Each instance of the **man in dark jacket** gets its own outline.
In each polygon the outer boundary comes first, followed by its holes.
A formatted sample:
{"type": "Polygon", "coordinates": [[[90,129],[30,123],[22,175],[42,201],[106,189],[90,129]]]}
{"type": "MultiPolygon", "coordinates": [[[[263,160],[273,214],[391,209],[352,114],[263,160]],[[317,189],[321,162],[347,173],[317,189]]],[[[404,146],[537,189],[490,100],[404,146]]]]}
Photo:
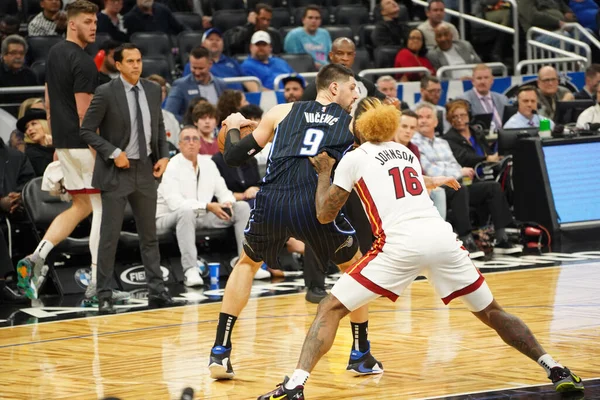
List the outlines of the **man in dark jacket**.
{"type": "Polygon", "coordinates": [[[162,4],[153,2],[155,0],[137,0],[135,5],[124,17],[124,23],[129,35],[139,32],[153,32],[158,31],[173,35],[176,35],[187,29],[187,28],[178,21],[173,15],[170,9],[162,4]]]}
{"type": "Polygon", "coordinates": [[[251,40],[254,33],[258,31],[266,31],[271,37],[272,54],[280,54],[283,50],[283,42],[279,31],[270,26],[273,10],[270,5],[262,3],[258,3],[247,24],[243,26],[230,29],[224,33],[225,42],[228,43],[227,50],[228,54],[243,54],[248,53],[251,40]]]}
{"type": "Polygon", "coordinates": [[[371,35],[372,42],[375,47],[387,45],[404,46],[407,33],[407,27],[405,23],[401,21],[400,16],[401,9],[395,0],[382,0],[380,4],[382,20],[376,23],[375,28],[371,35]]]}

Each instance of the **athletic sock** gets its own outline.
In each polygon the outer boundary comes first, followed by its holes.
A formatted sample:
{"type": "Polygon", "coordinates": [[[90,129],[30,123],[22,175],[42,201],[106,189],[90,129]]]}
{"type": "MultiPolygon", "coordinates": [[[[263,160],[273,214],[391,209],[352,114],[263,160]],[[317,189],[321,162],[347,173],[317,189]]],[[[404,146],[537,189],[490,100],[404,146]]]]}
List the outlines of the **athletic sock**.
{"type": "Polygon", "coordinates": [[[214,346],[222,346],[226,348],[231,348],[231,334],[233,330],[237,317],[224,313],[219,313],[219,320],[217,329],[217,333],[215,341],[214,346]]]}
{"type": "Polygon", "coordinates": [[[298,386],[305,386],[306,382],[310,375],[310,373],[300,369],[296,369],[293,374],[292,376],[285,385],[285,389],[291,390],[296,388],[298,386]]]}
{"type": "Polygon", "coordinates": [[[31,259],[35,265],[36,264],[40,261],[45,262],[46,259],[51,250],[52,250],[54,246],[50,241],[43,239],[38,245],[31,257],[31,259]]]}
{"type": "Polygon", "coordinates": [[[548,354],[543,354],[537,361],[537,362],[546,372],[548,377],[550,376],[550,372],[552,368],[557,367],[563,368],[563,366],[557,362],[548,354]]]}
{"type": "Polygon", "coordinates": [[[351,325],[353,337],[353,350],[359,351],[362,353],[366,352],[369,348],[368,337],[368,320],[363,323],[355,323],[351,322],[351,325]]]}

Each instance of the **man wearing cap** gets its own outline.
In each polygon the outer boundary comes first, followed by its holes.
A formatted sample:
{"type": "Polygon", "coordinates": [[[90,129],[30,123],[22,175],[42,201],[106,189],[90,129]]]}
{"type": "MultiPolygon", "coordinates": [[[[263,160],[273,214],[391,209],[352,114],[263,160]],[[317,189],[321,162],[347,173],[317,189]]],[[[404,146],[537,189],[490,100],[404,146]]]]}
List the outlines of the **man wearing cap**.
{"type": "Polygon", "coordinates": [[[294,74],[287,77],[282,80],[283,86],[284,96],[286,103],[294,102],[301,100],[304,91],[305,85],[305,81],[300,75],[294,74]]]}
{"type": "Polygon", "coordinates": [[[196,97],[204,97],[211,104],[216,105],[219,98],[223,91],[227,89],[227,85],[223,80],[212,75],[210,71],[212,64],[212,60],[209,55],[209,51],[203,47],[199,46],[191,50],[189,59],[191,74],[178,79],[173,83],[172,88],[166,100],[165,109],[174,114],[180,122],[191,100],[196,97]]]}
{"type": "MultiPolygon", "coordinates": [[[[201,45],[207,49],[213,63],[210,71],[215,77],[224,78],[245,76],[238,61],[223,54],[224,44],[221,31],[215,28],[210,28],[203,33],[201,45]]],[[[258,92],[259,88],[258,84],[254,82],[247,82],[243,83],[231,83],[227,84],[227,88],[238,90],[245,90],[249,92],[258,92]]],[[[184,68],[183,76],[185,77],[191,73],[190,63],[188,62],[184,68]]]]}
{"type": "Polygon", "coordinates": [[[265,31],[256,31],[251,38],[250,51],[250,55],[241,65],[243,71],[245,75],[255,76],[260,79],[265,89],[274,90],[274,80],[278,75],[294,73],[294,71],[286,61],[278,57],[272,56],[271,36],[265,31]]]}

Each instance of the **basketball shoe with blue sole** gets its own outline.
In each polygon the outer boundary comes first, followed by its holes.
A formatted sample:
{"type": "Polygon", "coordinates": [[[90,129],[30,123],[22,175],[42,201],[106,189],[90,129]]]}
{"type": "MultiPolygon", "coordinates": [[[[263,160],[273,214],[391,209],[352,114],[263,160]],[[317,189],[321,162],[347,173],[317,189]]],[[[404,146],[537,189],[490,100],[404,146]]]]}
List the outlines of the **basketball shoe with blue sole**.
{"type": "Polygon", "coordinates": [[[380,374],[384,372],[383,368],[382,363],[376,360],[372,355],[370,351],[370,342],[369,342],[369,347],[367,351],[363,353],[357,350],[352,350],[350,356],[347,368],[345,369],[355,376],[359,376],[373,374],[380,374]]]}

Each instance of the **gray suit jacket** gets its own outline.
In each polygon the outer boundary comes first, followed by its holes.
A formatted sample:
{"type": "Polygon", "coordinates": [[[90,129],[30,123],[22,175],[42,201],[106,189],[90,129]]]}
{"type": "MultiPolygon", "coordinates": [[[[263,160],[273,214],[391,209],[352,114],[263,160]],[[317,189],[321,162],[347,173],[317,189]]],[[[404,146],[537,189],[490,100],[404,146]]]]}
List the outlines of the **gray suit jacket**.
{"type": "MultiPolygon", "coordinates": [[[[473,115],[488,114],[481,103],[477,95],[473,89],[471,89],[463,93],[459,98],[466,100],[471,104],[471,111],[473,115]]],[[[505,106],[510,105],[507,97],[499,93],[495,92],[490,92],[491,94],[492,100],[501,120],[502,120],[505,106]]]]}
{"type": "MultiPolygon", "coordinates": [[[[466,64],[476,64],[481,63],[481,60],[470,43],[466,41],[460,40],[456,41],[452,41],[454,46],[459,55],[464,59],[466,64]]],[[[443,52],[437,46],[433,49],[428,51],[427,57],[431,62],[433,66],[436,70],[443,66],[449,65],[447,60],[443,52]]]]}
{"type": "MultiPolygon", "coordinates": [[[[110,82],[98,87],[84,118],[80,132],[82,140],[97,151],[92,183],[95,188],[105,191],[117,190],[119,183],[119,170],[110,157],[117,148],[124,150],[129,142],[131,130],[131,124],[125,90],[121,79],[115,79],[110,82]],[[96,133],[99,128],[99,134],[96,133]]],[[[161,90],[158,84],[144,79],[140,79],[147,99],[151,117],[151,155],[153,162],[169,156],[167,143],[161,108],[161,90]]]]}

